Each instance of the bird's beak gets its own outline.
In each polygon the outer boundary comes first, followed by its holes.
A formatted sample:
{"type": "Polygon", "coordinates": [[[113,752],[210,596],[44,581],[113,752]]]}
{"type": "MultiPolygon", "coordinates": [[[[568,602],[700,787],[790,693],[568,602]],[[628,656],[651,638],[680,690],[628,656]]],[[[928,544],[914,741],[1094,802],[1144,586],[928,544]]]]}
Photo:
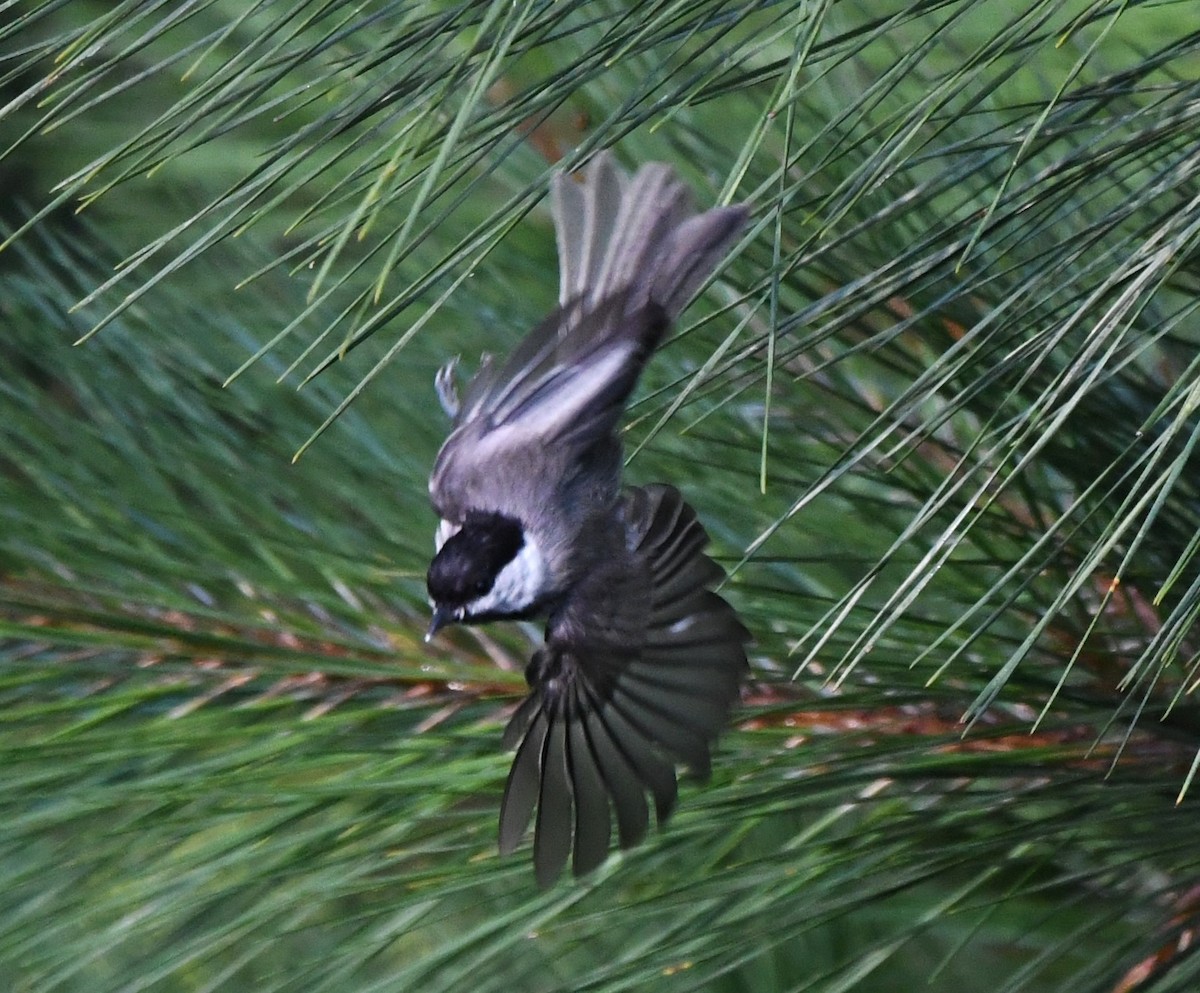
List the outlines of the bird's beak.
{"type": "Polygon", "coordinates": [[[455,612],[439,606],[434,606],[430,624],[424,639],[426,643],[430,642],[439,630],[456,619],[455,612]]]}

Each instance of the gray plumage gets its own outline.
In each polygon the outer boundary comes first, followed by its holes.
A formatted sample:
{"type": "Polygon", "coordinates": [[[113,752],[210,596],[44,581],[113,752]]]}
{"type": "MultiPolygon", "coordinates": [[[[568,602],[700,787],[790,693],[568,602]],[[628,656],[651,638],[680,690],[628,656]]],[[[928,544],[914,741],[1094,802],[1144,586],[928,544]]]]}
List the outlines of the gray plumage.
{"type": "Polygon", "coordinates": [[[714,209],[694,215],[689,192],[665,163],[645,164],[632,179],[618,167],[610,153],[601,153],[589,168],[586,183],[577,183],[562,173],[554,178],[551,189],[560,267],[559,306],[565,310],[575,306],[585,312],[617,293],[629,290],[629,305],[634,309],[651,301],[662,308],[669,323],[675,320],[723,259],[731,243],[744,225],[748,213],[743,205],[714,209]]]}
{"type": "Polygon", "coordinates": [[[595,159],[582,183],[560,174],[551,189],[560,264],[560,306],[499,365],[485,362],[459,401],[450,384],[452,371],[439,374],[438,392],[454,414],[453,431],[439,453],[430,480],[431,501],[443,520],[428,582],[435,609],[434,629],[448,621],[471,622],[504,617],[546,616],[546,641],[526,670],[531,693],[515,714],[504,738],[517,752],[502,806],[499,847],[506,853],[518,845],[536,808],[534,859],[538,882],[549,884],[572,855],[576,874],[601,863],[609,849],[613,816],[622,847],[641,840],[649,824],[648,791],[661,823],[675,802],[675,762],[707,776],[711,743],[724,725],[746,669],[746,631],[726,602],[710,590],[724,574],[703,552],[708,536],[677,490],[668,486],[621,489],[622,454],[617,425],[640,372],[678,314],[722,260],[747,219],[743,205],[693,213],[687,191],[665,164],[648,164],[629,178],[606,152],[595,159]]]}

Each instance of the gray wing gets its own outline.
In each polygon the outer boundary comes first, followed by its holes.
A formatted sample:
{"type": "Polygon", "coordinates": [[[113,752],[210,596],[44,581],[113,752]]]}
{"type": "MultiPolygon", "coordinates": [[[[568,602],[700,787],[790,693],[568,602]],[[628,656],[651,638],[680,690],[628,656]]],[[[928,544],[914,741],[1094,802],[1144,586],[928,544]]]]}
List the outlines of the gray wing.
{"type": "Polygon", "coordinates": [[[429,484],[433,504],[444,516],[456,506],[489,507],[523,517],[532,508],[553,498],[559,484],[586,450],[599,443],[607,443],[619,468],[616,427],[639,375],[668,327],[661,309],[649,304],[631,313],[623,296],[614,297],[589,311],[578,323],[566,328],[561,309],[531,333],[499,371],[484,370],[484,382],[473,381],[456,416],[454,429],[438,454],[429,484]]]}
{"type": "MultiPolygon", "coordinates": [[[[649,304],[636,308],[629,306],[627,295],[618,293],[590,308],[575,325],[569,324],[561,307],[529,333],[503,365],[494,371],[489,363],[470,383],[454,426],[482,420],[489,430],[516,426],[547,439],[556,439],[573,427],[582,409],[594,406],[596,398],[612,395],[623,404],[643,367],[666,331],[667,323],[661,309],[649,304]]],[[[620,411],[607,419],[613,429],[620,411]]]]}
{"type": "Polygon", "coordinates": [[[573,871],[579,876],[601,863],[609,851],[614,814],[621,848],[639,843],[649,827],[649,792],[660,824],[669,816],[676,800],[676,762],[682,762],[701,778],[709,775],[711,745],[725,724],[747,669],[745,645],[750,636],[731,607],[710,589],[724,574],[703,552],[708,536],[677,490],[666,485],[627,490],[622,504],[630,555],[594,572],[549,621],[546,642],[526,670],[531,690],[505,731],[505,744],[518,747],[504,796],[500,822],[500,851],[508,854],[520,844],[536,805],[534,861],[539,884],[550,885],[573,852],[573,871]]]}
{"type": "Polygon", "coordinates": [[[584,449],[606,438],[616,452],[615,428],[641,370],[674,319],[721,261],[749,214],[743,205],[693,213],[687,189],[664,163],[651,163],[629,178],[606,151],[596,157],[580,183],[560,174],[551,186],[560,262],[561,306],[526,337],[504,364],[486,363],[467,387],[455,417],[452,433],[439,454],[430,483],[432,502],[444,516],[462,506],[486,506],[500,510],[516,510],[553,495],[560,478],[584,449]],[[505,465],[513,470],[496,482],[505,465]],[[507,498],[512,508],[499,506],[507,498]]]}
{"type": "Polygon", "coordinates": [[[469,384],[455,422],[456,426],[483,417],[506,420],[554,387],[550,380],[625,341],[644,337],[630,323],[662,322],[664,327],[676,318],[705,279],[717,268],[749,215],[745,204],[695,214],[688,191],[665,163],[647,163],[630,179],[606,150],[594,159],[580,183],[561,173],[552,182],[552,201],[560,268],[560,304],[554,313],[533,330],[501,367],[488,361],[469,384]]]}

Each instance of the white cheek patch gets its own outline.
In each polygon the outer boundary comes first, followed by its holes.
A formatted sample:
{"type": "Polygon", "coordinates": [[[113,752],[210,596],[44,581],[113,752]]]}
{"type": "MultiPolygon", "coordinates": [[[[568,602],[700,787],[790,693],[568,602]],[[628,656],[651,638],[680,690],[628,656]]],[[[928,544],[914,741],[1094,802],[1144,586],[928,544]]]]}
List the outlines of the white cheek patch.
{"type": "Polygon", "coordinates": [[[517,613],[533,605],[544,595],[547,576],[546,562],[535,542],[527,538],[520,551],[499,573],[490,591],[468,605],[467,614],[472,615],[489,613],[508,614],[517,613]]]}
{"type": "Polygon", "coordinates": [[[440,521],[435,534],[435,550],[439,552],[448,539],[461,530],[461,525],[443,519],[440,521]]]}

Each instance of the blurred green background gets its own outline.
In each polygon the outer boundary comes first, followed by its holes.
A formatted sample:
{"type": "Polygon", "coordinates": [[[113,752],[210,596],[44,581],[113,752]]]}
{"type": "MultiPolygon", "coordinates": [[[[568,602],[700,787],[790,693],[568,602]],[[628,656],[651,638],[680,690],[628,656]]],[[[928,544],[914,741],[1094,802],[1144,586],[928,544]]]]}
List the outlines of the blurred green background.
{"type": "Polygon", "coordinates": [[[93,2],[0,4],[0,655],[0,980],[12,991],[380,990],[1181,991],[1197,988],[1196,703],[1199,487],[1195,468],[1200,212],[1200,31],[1193,2],[723,2],[93,2]],[[500,625],[424,643],[424,577],[435,525],[424,483],[446,427],[431,384],[446,357],[505,351],[553,304],[558,284],[545,191],[550,176],[611,145],[626,164],[672,162],[702,203],[749,201],[754,221],[732,259],[651,366],[629,417],[630,479],[674,481],[698,508],[732,577],[725,590],[754,632],[753,679],[707,785],[685,783],[671,823],[588,878],[537,891],[527,853],[499,859],[494,826],[509,759],[498,743],[537,630],[500,625]]]}

